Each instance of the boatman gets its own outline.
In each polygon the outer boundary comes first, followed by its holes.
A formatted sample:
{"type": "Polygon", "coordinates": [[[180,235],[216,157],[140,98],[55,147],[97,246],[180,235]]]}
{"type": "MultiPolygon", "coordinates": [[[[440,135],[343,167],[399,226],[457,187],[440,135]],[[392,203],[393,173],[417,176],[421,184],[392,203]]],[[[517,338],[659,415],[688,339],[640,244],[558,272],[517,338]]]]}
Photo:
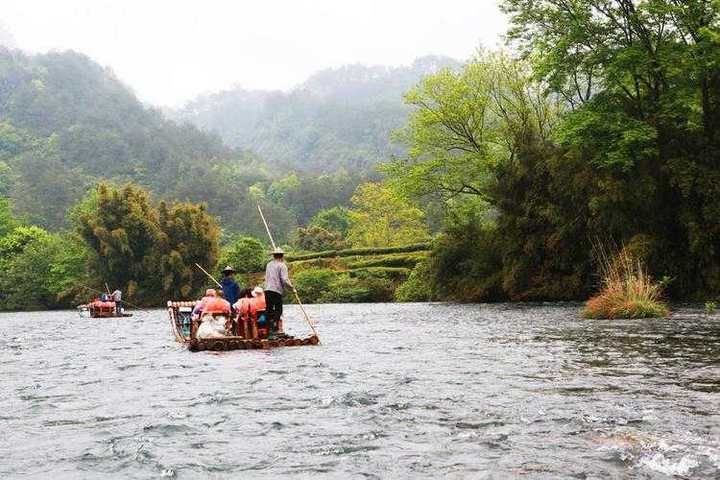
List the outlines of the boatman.
{"type": "Polygon", "coordinates": [[[272,253],[273,259],[266,265],[265,280],[265,292],[266,312],[270,325],[270,331],[274,334],[277,330],[277,326],[283,311],[283,304],[282,297],[285,287],[292,289],[295,293],[295,288],[289,279],[288,268],[284,260],[284,251],[280,248],[275,248],[272,253]]]}
{"type": "Polygon", "coordinates": [[[111,298],[115,303],[116,315],[118,316],[122,316],[122,295],[121,290],[117,289],[111,294],[111,298]]]}
{"type": "Polygon", "coordinates": [[[240,287],[234,278],[235,270],[230,266],[226,266],[222,272],[223,276],[221,283],[224,298],[233,306],[240,298],[240,287]]]}

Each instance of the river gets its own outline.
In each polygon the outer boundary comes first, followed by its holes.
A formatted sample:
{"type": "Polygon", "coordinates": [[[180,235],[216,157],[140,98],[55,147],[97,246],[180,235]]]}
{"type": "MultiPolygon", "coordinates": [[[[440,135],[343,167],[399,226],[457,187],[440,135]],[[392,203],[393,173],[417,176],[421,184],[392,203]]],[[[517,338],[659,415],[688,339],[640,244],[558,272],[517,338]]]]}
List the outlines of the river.
{"type": "MultiPolygon", "coordinates": [[[[515,305],[377,304],[369,305],[314,305],[307,308],[317,321],[322,345],[261,351],[190,353],[173,341],[165,311],[139,312],[127,319],[87,319],[70,312],[0,314],[0,478],[213,478],[289,478],[656,479],[674,478],[715,479],[720,476],[720,318],[708,318],[699,309],[681,308],[668,320],[630,321],[589,321],[578,318],[578,305],[556,304],[515,305]]],[[[307,333],[298,311],[291,305],[286,312],[289,333],[307,333]]]]}

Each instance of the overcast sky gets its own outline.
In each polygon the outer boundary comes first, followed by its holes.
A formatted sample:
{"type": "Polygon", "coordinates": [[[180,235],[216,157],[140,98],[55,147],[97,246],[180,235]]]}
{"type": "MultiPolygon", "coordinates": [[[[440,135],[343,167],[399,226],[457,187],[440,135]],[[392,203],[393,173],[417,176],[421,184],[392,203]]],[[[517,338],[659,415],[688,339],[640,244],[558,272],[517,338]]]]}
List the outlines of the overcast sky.
{"type": "Polygon", "coordinates": [[[55,49],[74,49],[85,53],[102,64],[108,66],[145,101],[159,105],[177,106],[199,94],[240,86],[251,89],[287,89],[301,82],[316,70],[352,63],[398,65],[410,64],[414,58],[428,54],[442,54],[462,59],[469,57],[478,46],[496,47],[507,25],[494,0],[110,0],[0,0],[0,21],[8,32],[0,32],[0,41],[13,39],[17,47],[34,53],[55,49]]]}

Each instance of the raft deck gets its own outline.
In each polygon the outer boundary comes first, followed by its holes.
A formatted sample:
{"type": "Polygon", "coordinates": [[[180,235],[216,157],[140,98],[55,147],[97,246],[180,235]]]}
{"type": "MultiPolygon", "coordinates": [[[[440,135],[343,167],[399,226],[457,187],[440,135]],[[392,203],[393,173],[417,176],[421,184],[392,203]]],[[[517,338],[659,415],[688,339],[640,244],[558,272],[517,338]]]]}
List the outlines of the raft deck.
{"type": "Polygon", "coordinates": [[[303,338],[297,338],[289,336],[273,339],[247,338],[240,336],[227,336],[215,338],[199,339],[195,336],[201,320],[191,320],[191,314],[196,302],[192,301],[168,301],[167,306],[172,331],[177,341],[186,345],[190,351],[227,351],[234,350],[267,349],[282,347],[313,345],[319,344],[319,338],[315,335],[303,338]]]}

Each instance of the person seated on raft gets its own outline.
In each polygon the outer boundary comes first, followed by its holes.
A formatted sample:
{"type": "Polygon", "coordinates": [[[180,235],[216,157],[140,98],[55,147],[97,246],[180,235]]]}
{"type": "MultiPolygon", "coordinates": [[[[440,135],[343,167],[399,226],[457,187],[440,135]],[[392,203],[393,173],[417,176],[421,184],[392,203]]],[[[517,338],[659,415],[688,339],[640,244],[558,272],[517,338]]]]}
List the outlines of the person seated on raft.
{"type": "Polygon", "coordinates": [[[231,316],[231,305],[225,300],[213,289],[207,289],[205,297],[193,308],[193,318],[202,317],[202,322],[197,329],[196,336],[198,339],[219,338],[226,336],[231,330],[232,321],[231,316]]]}
{"type": "Polygon", "coordinates": [[[192,313],[192,318],[198,318],[205,314],[221,314],[229,316],[231,315],[231,306],[226,300],[218,296],[218,293],[213,289],[207,289],[204,296],[195,306],[192,313]]]}
{"type": "Polygon", "coordinates": [[[262,338],[271,337],[274,331],[270,317],[267,312],[265,293],[262,287],[256,286],[252,292],[253,297],[252,300],[252,307],[255,313],[255,319],[259,333],[262,338]]]}
{"type": "MultiPolygon", "coordinates": [[[[247,325],[251,318],[254,322],[254,314],[251,303],[252,297],[252,292],[250,288],[245,288],[240,291],[238,300],[233,305],[233,309],[237,318],[238,331],[240,331],[240,325],[247,325]]],[[[242,336],[249,337],[249,332],[245,332],[243,327],[243,332],[242,336]]]]}

